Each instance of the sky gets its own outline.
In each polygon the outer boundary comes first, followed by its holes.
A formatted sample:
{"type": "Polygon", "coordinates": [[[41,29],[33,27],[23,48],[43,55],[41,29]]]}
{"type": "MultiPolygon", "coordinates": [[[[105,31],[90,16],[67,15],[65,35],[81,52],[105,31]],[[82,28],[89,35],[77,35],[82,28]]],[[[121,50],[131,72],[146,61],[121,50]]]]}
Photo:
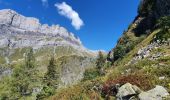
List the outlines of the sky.
{"type": "Polygon", "coordinates": [[[73,32],[75,35],[79,37],[85,47],[92,50],[103,50],[108,51],[110,50],[116,45],[117,41],[121,36],[124,30],[126,30],[130,24],[134,19],[137,15],[137,10],[140,0],[0,0],[0,9],[11,9],[25,16],[38,18],[42,24],[50,24],[48,25],[58,24],[61,26],[65,27],[69,32],[73,32]]]}

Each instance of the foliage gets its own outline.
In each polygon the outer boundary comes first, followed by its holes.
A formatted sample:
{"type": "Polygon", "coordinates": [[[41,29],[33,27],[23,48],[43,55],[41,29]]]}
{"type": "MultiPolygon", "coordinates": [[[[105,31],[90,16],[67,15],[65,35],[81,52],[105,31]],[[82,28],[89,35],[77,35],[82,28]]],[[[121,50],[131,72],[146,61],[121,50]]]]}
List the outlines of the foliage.
{"type": "Polygon", "coordinates": [[[94,68],[95,69],[89,69],[85,70],[84,75],[83,81],[90,80],[91,80],[97,77],[98,76],[100,76],[100,74],[98,70],[94,68]]]}
{"type": "Polygon", "coordinates": [[[104,67],[106,59],[104,57],[103,53],[100,51],[99,51],[97,60],[96,61],[96,65],[98,69],[100,69],[104,67]]]}
{"type": "Polygon", "coordinates": [[[142,0],[141,0],[140,4],[138,8],[138,13],[141,15],[145,15],[145,16],[149,14],[149,12],[150,14],[153,9],[154,11],[155,6],[155,0],[144,0],[146,1],[142,0]]]}
{"type": "Polygon", "coordinates": [[[111,96],[115,96],[117,93],[116,85],[118,84],[122,85],[126,83],[130,83],[134,85],[136,85],[141,88],[145,90],[151,89],[153,87],[151,79],[151,76],[145,75],[147,74],[143,74],[135,73],[137,74],[132,74],[123,76],[119,76],[119,77],[113,80],[107,80],[103,86],[102,91],[102,95],[105,97],[111,96]]]}
{"type": "Polygon", "coordinates": [[[115,49],[114,50],[114,61],[119,60],[117,59],[124,58],[122,57],[126,54],[125,50],[126,48],[122,45],[117,45],[115,49]]]}
{"type": "Polygon", "coordinates": [[[44,86],[41,92],[37,95],[37,99],[41,99],[52,95],[55,93],[55,89],[59,88],[58,87],[59,81],[59,71],[55,68],[57,68],[56,63],[54,57],[51,57],[50,62],[49,60],[49,65],[48,65],[46,74],[44,75],[43,82],[44,86]]]}
{"type": "Polygon", "coordinates": [[[79,84],[71,86],[67,88],[62,88],[57,91],[56,95],[53,96],[48,99],[55,100],[103,100],[100,95],[98,88],[102,83],[100,78],[99,80],[95,79],[95,80],[91,81],[86,81],[82,82],[79,84]]]}
{"type": "Polygon", "coordinates": [[[101,51],[99,51],[98,57],[96,61],[96,66],[98,71],[100,75],[104,75],[105,73],[104,69],[105,65],[106,59],[101,51]]]}
{"type": "Polygon", "coordinates": [[[26,54],[25,59],[25,64],[23,65],[21,65],[14,69],[14,71],[12,75],[11,88],[12,95],[11,93],[13,99],[16,98],[14,99],[19,99],[19,98],[28,96],[32,95],[34,87],[35,88],[36,88],[35,83],[38,82],[37,77],[37,72],[35,63],[35,59],[33,53],[33,49],[29,49],[31,50],[26,54]]]}
{"type": "Polygon", "coordinates": [[[170,40],[170,30],[169,32],[170,26],[170,16],[165,16],[167,17],[163,17],[159,19],[157,23],[157,27],[161,29],[155,36],[156,38],[153,40],[157,41],[155,40],[160,40],[160,42],[167,41],[169,38],[170,40]]]}
{"type": "Polygon", "coordinates": [[[47,66],[47,71],[45,75],[43,81],[44,79],[44,83],[45,83],[49,86],[51,86],[55,88],[59,87],[58,86],[59,76],[59,71],[57,71],[56,67],[57,69],[56,63],[54,57],[51,57],[48,67],[47,66]]]}

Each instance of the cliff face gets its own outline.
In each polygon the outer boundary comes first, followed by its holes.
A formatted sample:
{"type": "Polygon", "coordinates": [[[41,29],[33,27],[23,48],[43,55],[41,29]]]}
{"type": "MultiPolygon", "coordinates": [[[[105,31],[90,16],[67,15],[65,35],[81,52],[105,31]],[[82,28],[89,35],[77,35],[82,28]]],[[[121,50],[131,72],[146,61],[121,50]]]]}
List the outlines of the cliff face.
{"type": "Polygon", "coordinates": [[[14,11],[9,9],[3,9],[5,10],[0,10],[0,36],[1,34],[0,43],[0,47],[9,45],[14,48],[23,47],[33,46],[34,47],[39,47],[49,45],[55,46],[56,45],[71,45],[75,47],[79,47],[83,48],[83,47],[79,38],[76,38],[73,33],[68,32],[65,28],[58,26],[60,25],[55,25],[49,26],[46,24],[41,25],[38,19],[30,17],[26,17],[21,15],[14,11]],[[52,38],[53,39],[48,39],[48,38],[52,38]]]}

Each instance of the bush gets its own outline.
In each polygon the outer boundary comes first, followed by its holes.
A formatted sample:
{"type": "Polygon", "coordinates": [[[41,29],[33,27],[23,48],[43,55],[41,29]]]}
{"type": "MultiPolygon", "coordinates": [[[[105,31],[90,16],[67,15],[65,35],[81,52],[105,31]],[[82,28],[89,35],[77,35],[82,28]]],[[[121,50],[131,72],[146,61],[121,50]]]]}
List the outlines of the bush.
{"type": "Polygon", "coordinates": [[[124,58],[122,57],[126,54],[125,50],[126,52],[126,48],[122,45],[118,45],[114,50],[114,61],[118,60],[120,58],[124,58]]]}
{"type": "Polygon", "coordinates": [[[170,16],[165,16],[167,17],[163,17],[158,20],[157,23],[156,27],[161,29],[156,35],[154,41],[159,40],[161,41],[159,42],[163,42],[164,40],[167,41],[170,37],[170,30],[169,32],[170,26],[170,16]]]}
{"type": "Polygon", "coordinates": [[[130,83],[139,87],[144,90],[148,90],[154,87],[152,83],[152,79],[151,76],[145,75],[147,74],[143,74],[137,73],[139,74],[133,74],[125,76],[121,76],[115,79],[111,80],[110,79],[105,82],[105,84],[103,84],[102,93],[103,97],[115,96],[117,93],[117,89],[116,84],[118,84],[122,85],[128,83],[130,83]]]}
{"type": "Polygon", "coordinates": [[[97,77],[98,76],[100,76],[100,74],[98,70],[96,69],[87,69],[86,71],[85,69],[83,81],[87,80],[91,80],[97,77]]]}
{"type": "Polygon", "coordinates": [[[99,68],[99,70],[103,68],[105,64],[106,59],[105,58],[102,52],[100,51],[99,51],[97,60],[96,61],[96,66],[98,70],[99,68]]]}

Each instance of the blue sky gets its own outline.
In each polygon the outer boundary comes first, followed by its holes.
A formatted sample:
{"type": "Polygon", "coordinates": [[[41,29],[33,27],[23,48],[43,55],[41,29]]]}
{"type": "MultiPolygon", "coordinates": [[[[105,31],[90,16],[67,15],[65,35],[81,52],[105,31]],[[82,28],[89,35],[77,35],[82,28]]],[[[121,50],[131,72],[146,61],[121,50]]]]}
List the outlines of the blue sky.
{"type": "MultiPolygon", "coordinates": [[[[50,25],[54,24],[58,24],[64,27],[69,31],[74,33],[74,34],[80,38],[84,46],[90,49],[95,50],[104,50],[108,51],[112,49],[116,44],[117,40],[119,39],[122,34],[123,31],[127,29],[128,25],[133,21],[137,14],[137,8],[140,0],[63,0],[12,0],[0,0],[0,9],[12,9],[25,16],[34,17],[38,18],[39,19],[41,23],[45,24],[46,23],[50,25]],[[80,19],[82,20],[84,25],[82,26],[81,27],[82,23],[79,23],[79,26],[76,28],[74,24],[73,26],[71,21],[68,16],[66,17],[60,13],[58,11],[56,6],[54,6],[56,3],[59,4],[63,3],[64,2],[68,5],[78,14],[80,19]]],[[[74,22],[74,17],[73,20],[74,22]]]]}

